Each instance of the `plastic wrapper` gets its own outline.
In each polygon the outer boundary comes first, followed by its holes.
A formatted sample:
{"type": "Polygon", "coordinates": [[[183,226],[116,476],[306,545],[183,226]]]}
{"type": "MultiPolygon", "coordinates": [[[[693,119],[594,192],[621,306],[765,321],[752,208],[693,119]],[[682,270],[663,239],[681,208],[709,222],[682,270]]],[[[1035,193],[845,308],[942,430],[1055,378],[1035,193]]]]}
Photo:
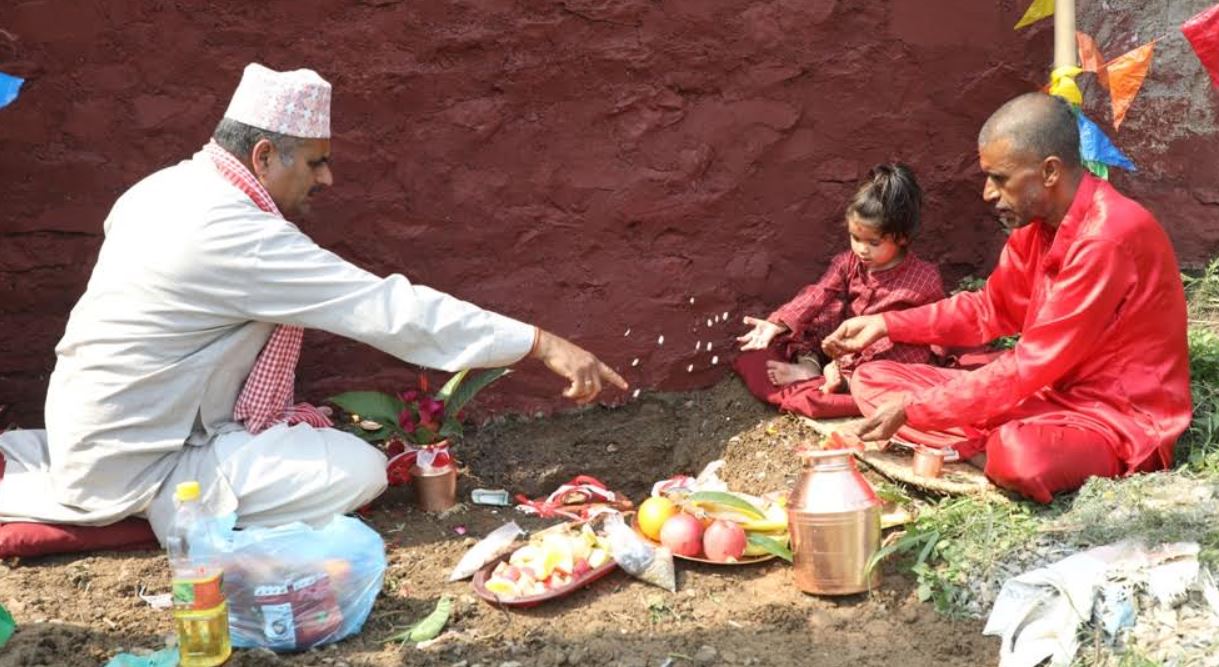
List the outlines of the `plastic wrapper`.
{"type": "Polygon", "coordinates": [[[357,519],[340,515],[318,529],[299,522],[273,528],[249,528],[235,532],[231,515],[215,540],[201,543],[202,551],[191,555],[217,559],[224,569],[223,592],[228,602],[232,646],[240,648],[262,647],[279,652],[299,651],[338,641],[360,631],[380,590],[386,566],[385,545],[378,533],[357,519]]]}
{"type": "Polygon", "coordinates": [[[646,541],[626,524],[621,514],[615,512],[605,517],[604,528],[613,558],[624,571],[641,580],[673,592],[676,592],[675,568],[671,552],[666,547],[656,547],[646,541]]]}
{"type": "Polygon", "coordinates": [[[458,581],[473,576],[482,566],[501,555],[513,549],[514,543],[518,537],[525,533],[514,521],[503,525],[493,531],[473,546],[463,556],[450,575],[449,581],[458,581]]]}
{"type": "Polygon", "coordinates": [[[697,477],[693,478],[683,475],[656,482],[653,486],[651,496],[662,496],[675,491],[683,491],[691,493],[699,491],[728,491],[728,485],[718,475],[719,470],[723,468],[726,463],[723,459],[718,459],[707,464],[697,477]]]}

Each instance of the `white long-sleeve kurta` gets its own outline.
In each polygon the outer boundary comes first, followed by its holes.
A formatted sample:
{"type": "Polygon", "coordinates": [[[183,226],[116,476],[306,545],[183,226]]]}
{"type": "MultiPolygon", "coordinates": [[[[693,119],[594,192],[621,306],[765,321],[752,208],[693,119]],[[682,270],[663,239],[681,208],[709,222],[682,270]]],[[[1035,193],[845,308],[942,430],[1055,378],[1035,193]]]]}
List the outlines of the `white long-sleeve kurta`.
{"type": "Polygon", "coordinates": [[[60,344],[46,402],[47,461],[34,461],[30,449],[6,453],[44,471],[51,491],[33,494],[0,482],[0,521],[17,519],[102,524],[143,511],[174,467],[184,446],[207,446],[216,435],[242,428],[230,420],[238,393],[275,324],[288,324],[324,330],[363,342],[406,361],[445,370],[510,365],[528,354],[535,328],[393,275],[381,279],[315,244],[292,223],[258,209],[248,197],[217,174],[208,157],[201,155],[147,177],[119,198],[105,223],[105,239],[87,289],[73,311],[60,344]]]}

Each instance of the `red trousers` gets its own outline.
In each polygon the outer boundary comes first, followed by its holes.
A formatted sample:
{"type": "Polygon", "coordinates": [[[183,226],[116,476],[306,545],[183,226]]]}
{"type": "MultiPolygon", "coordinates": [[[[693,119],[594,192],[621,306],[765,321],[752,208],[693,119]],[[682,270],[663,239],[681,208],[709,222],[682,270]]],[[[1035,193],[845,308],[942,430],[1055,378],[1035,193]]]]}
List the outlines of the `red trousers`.
{"type": "Polygon", "coordinates": [[[733,362],[734,368],[754,396],[785,411],[813,418],[831,418],[857,416],[861,414],[854,399],[847,393],[826,394],[821,391],[824,381],[822,377],[783,386],[773,385],[767,376],[767,362],[772,360],[784,362],[789,361],[772,348],[757,350],[741,353],[733,362]]]}
{"type": "MultiPolygon", "coordinates": [[[[900,428],[897,435],[911,442],[928,446],[955,448],[964,459],[983,452],[987,455],[985,473],[996,484],[1042,503],[1049,503],[1055,493],[1078,489],[1092,476],[1115,477],[1125,472],[1111,442],[1113,437],[1100,426],[1037,395],[1020,404],[1013,412],[987,424],[952,428],[944,431],[924,431],[908,426],[900,428]]],[[[968,371],[876,360],[858,367],[852,379],[852,394],[865,416],[874,414],[878,405],[897,398],[902,394],[947,382],[956,374],[968,371]]],[[[1154,457],[1147,464],[1155,466],[1154,457]]]]}

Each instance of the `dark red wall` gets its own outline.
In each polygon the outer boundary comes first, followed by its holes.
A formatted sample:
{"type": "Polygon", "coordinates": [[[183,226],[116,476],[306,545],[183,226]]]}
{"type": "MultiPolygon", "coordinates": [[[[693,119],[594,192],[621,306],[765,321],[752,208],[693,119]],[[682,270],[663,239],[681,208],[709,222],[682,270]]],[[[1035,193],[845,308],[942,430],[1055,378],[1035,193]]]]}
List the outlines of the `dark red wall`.
{"type": "MultiPolygon", "coordinates": [[[[37,424],[54,349],[68,312],[85,286],[99,244],[102,221],[115,197],[145,174],[186,157],[206,141],[246,63],[315,68],[334,84],[335,186],[303,227],[323,244],[374,272],[396,272],[563,334],[594,350],[644,390],[706,387],[723,376],[727,351],[741,314],[763,314],[821,272],[828,257],[846,246],[839,213],[856,180],[875,162],[897,157],[914,164],[930,198],[919,253],[941,263],[948,279],[988,268],[1002,240],[980,200],[974,141],[981,122],[1003,100],[1041,84],[1051,52],[1050,22],[1018,34],[1011,30],[1026,2],[977,0],[640,0],[294,1],[112,0],[89,2],[6,0],[0,14],[0,70],[29,78],[21,98],[0,114],[0,403],[14,404],[23,423],[37,424]],[[732,322],[706,325],[707,318],[726,312],[732,322]],[[696,341],[715,348],[694,355],[696,341]]],[[[1156,165],[1144,176],[1121,180],[1168,224],[1185,261],[1200,262],[1212,252],[1216,234],[1216,102],[1196,62],[1180,57],[1174,75],[1190,82],[1194,106],[1136,104],[1120,137],[1137,161],[1156,165]],[[1194,130],[1167,141],[1135,137],[1205,110],[1194,130]]],[[[404,364],[356,343],[310,333],[300,375],[304,395],[315,399],[341,389],[397,385],[410,376],[404,364]]],[[[487,395],[485,407],[530,411],[557,408],[558,382],[532,364],[487,395]]]]}

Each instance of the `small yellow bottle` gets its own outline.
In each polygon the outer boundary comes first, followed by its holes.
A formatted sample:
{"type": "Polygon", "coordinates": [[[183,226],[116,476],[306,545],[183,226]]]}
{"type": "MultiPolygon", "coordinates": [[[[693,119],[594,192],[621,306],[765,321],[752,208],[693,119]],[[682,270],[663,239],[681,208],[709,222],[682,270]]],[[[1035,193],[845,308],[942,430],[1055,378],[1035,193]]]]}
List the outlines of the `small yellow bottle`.
{"type": "Polygon", "coordinates": [[[203,512],[199,502],[200,488],[198,482],[183,482],[176,487],[175,498],[177,509],[173,526],[166,540],[172,575],[173,614],[177,633],[181,667],[213,667],[223,664],[231,655],[228,608],[221,589],[223,576],[220,564],[204,561],[196,553],[192,559],[191,540],[206,539],[209,535],[207,523],[211,520],[203,512]]]}

